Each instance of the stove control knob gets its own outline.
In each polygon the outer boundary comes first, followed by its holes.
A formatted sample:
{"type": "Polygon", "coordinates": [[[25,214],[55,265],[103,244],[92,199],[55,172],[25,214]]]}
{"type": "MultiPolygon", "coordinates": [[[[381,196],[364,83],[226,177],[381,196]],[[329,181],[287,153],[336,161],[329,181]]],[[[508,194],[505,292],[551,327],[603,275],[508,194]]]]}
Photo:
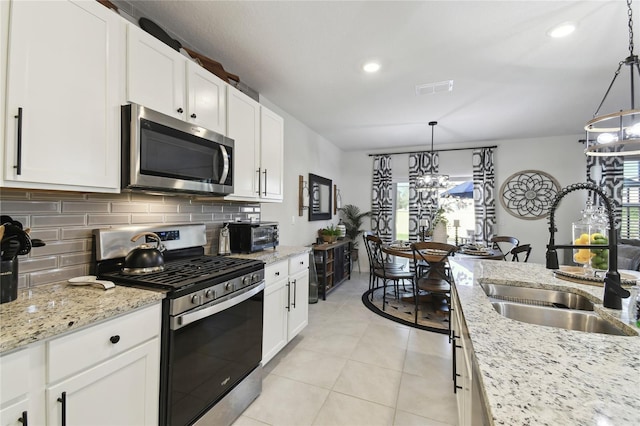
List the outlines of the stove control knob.
{"type": "Polygon", "coordinates": [[[232,291],[234,288],[234,286],[232,282],[227,282],[224,287],[226,291],[232,291]]]}
{"type": "Polygon", "coordinates": [[[205,298],[210,299],[214,299],[215,297],[215,291],[212,289],[207,289],[205,292],[205,298]]]}
{"type": "Polygon", "coordinates": [[[243,286],[247,286],[251,284],[251,277],[248,275],[244,277],[243,278],[242,280],[243,286]]]}
{"type": "Polygon", "coordinates": [[[251,278],[251,282],[254,283],[260,282],[259,281],[260,279],[259,274],[253,274],[251,278]]]}
{"type": "Polygon", "coordinates": [[[200,295],[196,294],[191,297],[191,303],[195,305],[199,305],[200,303],[200,295]]]}

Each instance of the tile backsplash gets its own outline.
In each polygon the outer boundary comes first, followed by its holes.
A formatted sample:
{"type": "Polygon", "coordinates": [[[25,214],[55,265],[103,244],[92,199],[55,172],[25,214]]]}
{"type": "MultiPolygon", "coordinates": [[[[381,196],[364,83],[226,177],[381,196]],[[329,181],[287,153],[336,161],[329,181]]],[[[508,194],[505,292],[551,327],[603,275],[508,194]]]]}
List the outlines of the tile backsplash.
{"type": "Polygon", "coordinates": [[[58,192],[37,192],[9,190],[3,188],[0,194],[0,212],[21,222],[25,228],[31,228],[31,237],[43,240],[47,246],[33,248],[28,255],[19,256],[19,287],[23,288],[58,282],[89,273],[92,254],[92,230],[98,228],[163,223],[202,223],[206,224],[207,244],[204,251],[208,254],[216,254],[219,229],[225,221],[260,219],[260,204],[233,202],[221,200],[201,200],[182,197],[160,196],[137,194],[89,194],[58,192]]]}

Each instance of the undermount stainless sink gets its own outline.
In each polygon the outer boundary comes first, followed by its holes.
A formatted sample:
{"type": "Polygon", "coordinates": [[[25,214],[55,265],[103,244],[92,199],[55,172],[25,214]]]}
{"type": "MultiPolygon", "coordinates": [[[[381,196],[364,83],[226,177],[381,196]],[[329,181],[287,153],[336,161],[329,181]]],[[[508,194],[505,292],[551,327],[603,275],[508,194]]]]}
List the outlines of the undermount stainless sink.
{"type": "Polygon", "coordinates": [[[481,285],[487,295],[493,298],[503,301],[522,303],[527,305],[544,306],[552,308],[569,309],[585,311],[594,311],[594,304],[588,298],[571,292],[545,289],[522,287],[487,283],[481,285]]]}
{"type": "Polygon", "coordinates": [[[586,332],[625,336],[628,334],[592,312],[581,311],[542,306],[534,306],[517,303],[498,301],[493,301],[492,305],[497,312],[506,317],[515,320],[532,324],[555,327],[586,332]]]}

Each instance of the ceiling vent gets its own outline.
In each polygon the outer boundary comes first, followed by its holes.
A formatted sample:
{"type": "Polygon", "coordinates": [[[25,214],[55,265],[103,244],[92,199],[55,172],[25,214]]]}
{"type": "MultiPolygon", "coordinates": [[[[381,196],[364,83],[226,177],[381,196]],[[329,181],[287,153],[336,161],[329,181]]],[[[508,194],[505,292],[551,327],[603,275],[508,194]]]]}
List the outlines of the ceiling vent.
{"type": "Polygon", "coordinates": [[[428,83],[415,86],[416,95],[423,95],[432,94],[440,92],[451,92],[453,89],[453,80],[448,80],[439,82],[432,83],[428,83]]]}

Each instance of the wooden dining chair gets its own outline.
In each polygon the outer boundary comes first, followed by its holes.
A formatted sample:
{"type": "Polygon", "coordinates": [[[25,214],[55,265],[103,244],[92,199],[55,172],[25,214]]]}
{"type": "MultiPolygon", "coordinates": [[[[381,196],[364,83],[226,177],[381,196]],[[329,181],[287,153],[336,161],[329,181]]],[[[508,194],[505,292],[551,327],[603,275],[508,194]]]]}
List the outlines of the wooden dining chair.
{"type": "Polygon", "coordinates": [[[452,278],[447,259],[457,251],[459,247],[450,244],[434,242],[419,242],[411,244],[415,274],[413,282],[414,286],[415,321],[416,325],[418,321],[419,301],[421,291],[425,292],[433,297],[436,296],[445,301],[445,308],[450,322],[450,309],[451,287],[452,278]]]}
{"type": "Polygon", "coordinates": [[[499,250],[503,255],[504,260],[507,260],[507,256],[513,248],[519,245],[519,241],[517,238],[509,236],[495,236],[491,238],[491,241],[493,248],[499,250]]]}
{"type": "Polygon", "coordinates": [[[396,298],[399,297],[399,282],[406,280],[413,280],[413,273],[403,268],[398,268],[395,264],[387,262],[386,257],[382,249],[382,240],[376,236],[368,235],[364,237],[368,247],[368,251],[371,255],[371,261],[373,281],[370,279],[370,290],[374,289],[374,284],[378,283],[380,279],[382,280],[383,294],[383,306],[382,310],[384,311],[386,307],[386,287],[388,282],[393,282],[394,294],[396,298]]]}
{"type": "MultiPolygon", "coordinates": [[[[377,286],[378,278],[382,278],[375,271],[376,267],[375,266],[376,262],[373,258],[373,254],[378,244],[382,245],[382,240],[371,232],[365,232],[363,235],[364,242],[369,262],[370,271],[369,280],[369,288],[370,290],[377,286]],[[369,239],[370,236],[374,238],[369,239]]],[[[395,262],[384,254],[384,267],[393,270],[395,269],[400,271],[405,269],[405,265],[401,263],[395,262]]]]}
{"type": "Polygon", "coordinates": [[[525,244],[514,247],[512,250],[511,248],[510,254],[512,255],[511,260],[512,261],[520,262],[519,256],[525,256],[523,262],[527,262],[529,258],[531,251],[531,245],[529,244],[525,244]]]}

